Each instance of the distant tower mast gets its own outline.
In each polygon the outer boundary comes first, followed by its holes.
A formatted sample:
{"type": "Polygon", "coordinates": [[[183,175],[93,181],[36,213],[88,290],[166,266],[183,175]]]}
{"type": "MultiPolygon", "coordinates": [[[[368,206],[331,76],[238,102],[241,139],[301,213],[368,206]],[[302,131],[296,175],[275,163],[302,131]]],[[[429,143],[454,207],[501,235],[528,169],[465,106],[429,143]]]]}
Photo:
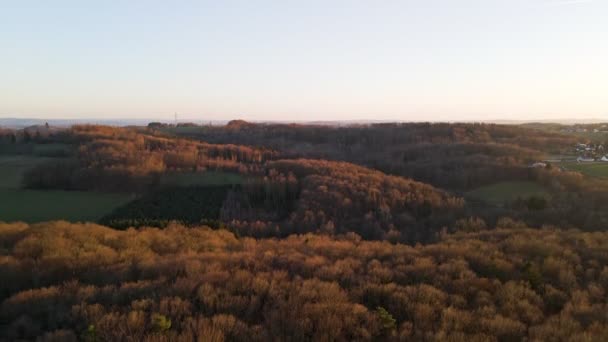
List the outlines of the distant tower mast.
{"type": "Polygon", "coordinates": [[[178,119],[178,115],[176,111],[174,114],[175,125],[176,124],[177,126],[178,119]]]}

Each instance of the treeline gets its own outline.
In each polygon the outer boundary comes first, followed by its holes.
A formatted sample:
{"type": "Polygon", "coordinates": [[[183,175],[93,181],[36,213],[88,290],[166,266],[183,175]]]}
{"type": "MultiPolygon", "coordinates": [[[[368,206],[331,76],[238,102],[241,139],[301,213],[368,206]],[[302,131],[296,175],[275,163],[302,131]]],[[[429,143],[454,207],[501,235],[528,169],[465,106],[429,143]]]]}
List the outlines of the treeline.
{"type": "Polygon", "coordinates": [[[16,143],[17,139],[16,132],[13,130],[0,127],[0,142],[4,144],[7,143],[16,143]]]}
{"type": "Polygon", "coordinates": [[[34,225],[18,224],[0,224],[0,271],[4,280],[0,283],[0,340],[85,341],[223,341],[227,340],[250,341],[286,340],[295,341],[408,340],[421,341],[558,341],[602,341],[608,337],[606,293],[608,286],[608,233],[585,233],[574,230],[530,229],[512,220],[501,220],[498,229],[447,235],[438,243],[413,247],[385,242],[365,242],[352,233],[335,238],[310,234],[290,237],[285,240],[238,238],[227,231],[171,226],[164,230],[150,229],[119,231],[91,224],[47,223],[34,225]]]}
{"type": "Polygon", "coordinates": [[[279,150],[292,157],[320,158],[346,161],[375,168],[387,173],[408,177],[440,187],[458,190],[467,189],[502,180],[521,180],[527,177],[526,167],[531,162],[540,160],[546,154],[559,154],[570,150],[577,141],[576,137],[510,125],[448,123],[436,123],[380,124],[339,127],[310,125],[252,124],[236,120],[225,126],[202,126],[185,130],[173,127],[159,128],[163,131],[215,143],[230,143],[271,148],[279,150]]]}
{"type": "Polygon", "coordinates": [[[574,136],[578,137],[583,142],[597,144],[608,145],[608,123],[576,124],[541,123],[528,123],[523,125],[527,127],[550,132],[558,132],[562,134],[574,136]]]}
{"type": "Polygon", "coordinates": [[[33,126],[19,130],[8,129],[0,127],[0,154],[21,155],[34,155],[44,157],[66,157],[71,156],[72,150],[67,146],[60,143],[66,139],[66,129],[51,128],[44,126],[33,126]]]}
{"type": "Polygon", "coordinates": [[[58,188],[71,190],[122,191],[139,191],[158,185],[160,175],[171,172],[188,171],[222,170],[250,174],[259,173],[265,161],[275,158],[277,153],[267,149],[259,149],[243,146],[210,144],[184,139],[169,138],[145,132],[136,128],[119,128],[104,126],[74,126],[64,136],[62,142],[76,146],[77,152],[74,162],[68,163],[64,161],[45,164],[31,170],[25,177],[24,187],[39,188],[58,188]]]}

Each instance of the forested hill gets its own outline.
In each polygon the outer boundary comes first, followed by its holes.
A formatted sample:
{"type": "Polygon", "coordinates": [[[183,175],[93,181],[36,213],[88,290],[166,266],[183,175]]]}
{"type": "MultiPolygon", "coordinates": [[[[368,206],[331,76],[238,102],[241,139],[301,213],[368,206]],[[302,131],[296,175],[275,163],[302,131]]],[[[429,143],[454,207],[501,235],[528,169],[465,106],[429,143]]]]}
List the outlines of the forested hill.
{"type": "Polygon", "coordinates": [[[440,187],[452,189],[468,189],[500,180],[521,179],[527,177],[526,168],[529,163],[540,160],[551,154],[561,154],[573,147],[579,140],[572,136],[511,125],[449,123],[431,123],[377,124],[342,127],[288,124],[256,124],[235,120],[224,126],[153,126],[159,129],[172,134],[194,138],[213,143],[230,143],[271,148],[295,156],[321,158],[346,161],[375,168],[384,172],[408,177],[440,187]]]}
{"type": "Polygon", "coordinates": [[[103,126],[77,126],[48,135],[16,137],[8,130],[2,133],[2,150],[24,156],[40,155],[23,173],[20,186],[31,191],[108,192],[127,194],[132,201],[110,212],[106,210],[96,220],[118,228],[147,225],[162,226],[173,220],[195,225],[203,223],[216,227],[225,226],[242,235],[262,237],[317,231],[330,234],[352,231],[366,238],[412,243],[434,240],[437,232],[444,228],[454,231],[458,220],[477,217],[492,225],[502,216],[514,217],[537,227],[547,224],[591,230],[604,230],[608,217],[603,205],[608,197],[608,186],[604,180],[592,178],[549,164],[541,168],[529,168],[550,153],[571,153],[576,137],[511,126],[471,124],[391,124],[345,127],[289,125],[262,125],[237,121],[221,127],[188,125],[119,128],[103,126]]]}
{"type": "MultiPolygon", "coordinates": [[[[608,199],[608,172],[601,171],[602,165],[591,165],[588,173],[579,171],[587,168],[574,162],[581,153],[576,151],[576,145],[589,143],[589,139],[577,135],[512,125],[457,123],[433,123],[381,124],[346,126],[329,126],[285,124],[258,124],[235,120],[224,126],[174,125],[151,124],[149,128],[153,131],[179,137],[186,137],[210,143],[231,143],[271,149],[285,159],[312,158],[348,162],[431,185],[466,199],[467,215],[480,217],[491,225],[499,218],[505,216],[521,219],[534,226],[548,224],[592,230],[604,230],[608,222],[608,213],[603,205],[608,199]]],[[[452,229],[455,225],[449,224],[447,228],[452,229]]]]}
{"type": "Polygon", "coordinates": [[[433,239],[438,231],[463,214],[464,200],[432,186],[350,163],[315,159],[286,159],[287,155],[273,149],[229,144],[214,144],[188,139],[169,137],[154,130],[138,128],[114,128],[102,126],[76,126],[60,135],[45,138],[40,143],[60,143],[71,146],[72,156],[67,160],[54,160],[40,164],[27,171],[24,176],[24,186],[31,189],[130,192],[137,194],[137,199],[103,218],[103,222],[116,227],[125,228],[144,225],[164,225],[174,219],[189,224],[205,223],[217,226],[227,226],[239,234],[253,236],[286,236],[290,234],[320,231],[330,234],[354,232],[367,239],[390,240],[413,243],[433,239]],[[164,181],[175,176],[187,174],[194,177],[211,171],[237,174],[240,178],[239,183],[214,189],[188,184],[172,188],[164,181]]]}
{"type": "Polygon", "coordinates": [[[62,160],[52,165],[47,163],[29,172],[24,181],[26,186],[38,188],[63,188],[77,190],[122,191],[140,191],[158,183],[160,175],[172,172],[203,172],[209,169],[236,172],[244,174],[260,174],[265,161],[278,157],[277,152],[267,149],[253,148],[241,145],[223,144],[212,144],[185,139],[170,138],[139,128],[124,128],[85,125],[75,126],[59,135],[40,140],[40,143],[60,143],[70,145],[73,159],[71,163],[66,163],[62,160]]]}

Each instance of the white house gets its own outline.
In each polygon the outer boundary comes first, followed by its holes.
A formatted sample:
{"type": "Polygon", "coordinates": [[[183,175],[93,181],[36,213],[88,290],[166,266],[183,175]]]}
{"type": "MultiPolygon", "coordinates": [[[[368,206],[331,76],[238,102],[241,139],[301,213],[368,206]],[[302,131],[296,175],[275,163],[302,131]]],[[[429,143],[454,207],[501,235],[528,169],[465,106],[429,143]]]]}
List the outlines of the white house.
{"type": "Polygon", "coordinates": [[[577,159],[577,162],[594,162],[595,160],[594,158],[588,157],[579,156],[577,159]]]}
{"type": "Polygon", "coordinates": [[[546,163],[542,162],[536,162],[532,164],[528,167],[533,168],[544,168],[548,165],[546,163]]]}

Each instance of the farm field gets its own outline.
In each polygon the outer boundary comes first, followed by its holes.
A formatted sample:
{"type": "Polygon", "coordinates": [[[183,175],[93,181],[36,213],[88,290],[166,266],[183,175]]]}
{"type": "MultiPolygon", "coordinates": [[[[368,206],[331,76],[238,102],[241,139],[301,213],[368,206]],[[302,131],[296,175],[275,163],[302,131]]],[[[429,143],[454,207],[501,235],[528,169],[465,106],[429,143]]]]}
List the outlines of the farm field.
{"type": "Polygon", "coordinates": [[[37,156],[48,157],[66,156],[72,153],[72,148],[70,145],[58,143],[53,143],[51,144],[35,144],[33,148],[33,154],[37,156]]]}
{"type": "Polygon", "coordinates": [[[0,221],[13,221],[36,222],[51,220],[94,221],[109,213],[117,207],[125,204],[132,198],[128,195],[69,191],[28,190],[20,188],[23,175],[30,168],[47,161],[56,160],[52,158],[17,155],[8,155],[0,157],[0,221]]]}
{"type": "Polygon", "coordinates": [[[514,200],[519,197],[542,196],[546,197],[550,195],[542,186],[536,183],[527,181],[514,181],[510,182],[502,182],[478,188],[468,192],[465,196],[468,198],[480,200],[497,205],[501,205],[506,202],[514,200]]]}
{"type": "Polygon", "coordinates": [[[590,177],[601,178],[608,179],[608,163],[604,162],[593,162],[585,163],[567,162],[558,164],[561,166],[570,171],[576,171],[590,177]]]}
{"type": "Polygon", "coordinates": [[[131,198],[129,195],[96,193],[90,192],[33,190],[0,188],[0,221],[22,221],[31,223],[52,220],[85,221],[96,221],[116,208],[129,202],[131,198]]]}
{"type": "Polygon", "coordinates": [[[64,157],[73,153],[73,146],[61,143],[48,143],[44,144],[28,143],[22,144],[8,144],[0,145],[0,159],[11,157],[27,157],[31,158],[40,157],[64,157]]]}

